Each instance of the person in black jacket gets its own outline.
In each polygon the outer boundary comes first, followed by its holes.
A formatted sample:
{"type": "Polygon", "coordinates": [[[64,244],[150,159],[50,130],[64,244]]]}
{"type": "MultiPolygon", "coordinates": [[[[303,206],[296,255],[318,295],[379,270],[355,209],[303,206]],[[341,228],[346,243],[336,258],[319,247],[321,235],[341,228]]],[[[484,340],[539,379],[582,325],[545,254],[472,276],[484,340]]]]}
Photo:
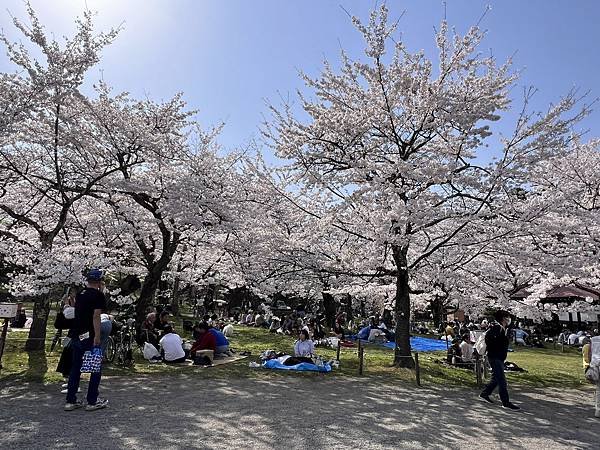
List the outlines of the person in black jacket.
{"type": "Polygon", "coordinates": [[[489,384],[488,383],[478,397],[489,403],[495,403],[489,397],[497,386],[499,390],[499,395],[502,402],[502,406],[507,409],[516,410],[520,409],[519,407],[510,402],[504,370],[504,362],[506,358],[509,342],[507,333],[507,329],[511,322],[510,313],[503,310],[499,310],[494,314],[496,321],[487,332],[485,337],[488,359],[492,372],[492,378],[489,384]]]}

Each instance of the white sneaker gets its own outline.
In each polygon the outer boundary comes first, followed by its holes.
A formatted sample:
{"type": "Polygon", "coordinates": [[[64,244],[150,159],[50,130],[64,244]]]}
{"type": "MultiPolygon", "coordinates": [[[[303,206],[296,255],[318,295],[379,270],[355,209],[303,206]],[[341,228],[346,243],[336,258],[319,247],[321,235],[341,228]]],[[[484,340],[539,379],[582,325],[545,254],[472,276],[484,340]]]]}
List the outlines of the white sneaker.
{"type": "Polygon", "coordinates": [[[92,405],[88,404],[85,408],[86,411],[92,411],[105,408],[108,404],[108,400],[106,399],[97,399],[96,403],[92,405]]]}
{"type": "Polygon", "coordinates": [[[68,383],[63,383],[61,386],[61,388],[67,388],[68,387],[68,383]]]}
{"type": "Polygon", "coordinates": [[[81,401],[77,401],[74,403],[66,403],[64,407],[64,410],[67,411],[72,411],[79,408],[83,407],[83,403],[81,401]]]}

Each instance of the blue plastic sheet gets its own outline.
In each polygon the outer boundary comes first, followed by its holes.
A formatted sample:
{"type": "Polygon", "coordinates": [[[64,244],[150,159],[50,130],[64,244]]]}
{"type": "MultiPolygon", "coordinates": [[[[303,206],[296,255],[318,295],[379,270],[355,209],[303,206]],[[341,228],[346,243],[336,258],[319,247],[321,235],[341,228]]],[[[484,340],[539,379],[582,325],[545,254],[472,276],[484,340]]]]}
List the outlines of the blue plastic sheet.
{"type": "MultiPolygon", "coordinates": [[[[420,337],[411,337],[410,340],[411,349],[414,351],[422,352],[443,351],[447,351],[447,346],[446,341],[428,338],[420,337]]],[[[388,342],[384,344],[385,347],[393,349],[395,348],[395,342],[388,342]]]]}
{"type": "Polygon", "coordinates": [[[267,361],[263,363],[263,367],[269,369],[291,370],[300,371],[330,372],[332,369],[330,365],[326,363],[321,367],[314,364],[306,363],[302,363],[295,365],[290,366],[286,366],[277,359],[273,359],[267,361]]]}

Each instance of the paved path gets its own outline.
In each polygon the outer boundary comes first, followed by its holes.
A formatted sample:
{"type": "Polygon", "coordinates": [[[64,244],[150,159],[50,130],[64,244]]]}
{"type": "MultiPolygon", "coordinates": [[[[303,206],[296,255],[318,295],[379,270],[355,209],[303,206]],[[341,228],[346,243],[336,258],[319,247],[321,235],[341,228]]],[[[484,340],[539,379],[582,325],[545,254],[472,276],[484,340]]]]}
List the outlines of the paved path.
{"type": "Polygon", "coordinates": [[[534,449],[574,448],[600,449],[600,419],[593,418],[592,391],[541,391],[513,390],[514,401],[525,406],[522,412],[513,412],[475,401],[475,391],[458,389],[445,392],[436,387],[418,389],[409,385],[387,385],[369,380],[316,377],[286,377],[264,380],[241,379],[204,381],[183,375],[179,377],[130,378],[126,377],[104,379],[101,389],[111,402],[106,410],[91,412],[80,411],[62,412],[63,398],[57,385],[11,385],[0,388],[0,449],[87,448],[117,449],[245,448],[358,448],[362,449],[379,448],[479,448],[534,449]]]}

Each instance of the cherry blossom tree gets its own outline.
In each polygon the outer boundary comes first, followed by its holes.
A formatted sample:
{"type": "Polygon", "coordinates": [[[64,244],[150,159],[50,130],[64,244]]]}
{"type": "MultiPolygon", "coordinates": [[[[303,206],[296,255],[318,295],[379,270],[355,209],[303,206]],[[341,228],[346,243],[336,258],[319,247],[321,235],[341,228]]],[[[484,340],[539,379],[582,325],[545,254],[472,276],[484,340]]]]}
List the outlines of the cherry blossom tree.
{"type": "MultiPolygon", "coordinates": [[[[88,194],[98,182],[117,170],[113,154],[106,151],[90,135],[90,103],[79,91],[86,72],[98,62],[101,50],[115,39],[118,30],[111,30],[107,33],[94,34],[91,14],[87,13],[77,22],[77,33],[62,44],[49,38],[30,5],[28,4],[29,26],[14,18],[14,24],[31,44],[39,49],[44,60],[36,60],[25,46],[10,42],[3,34],[2,40],[6,46],[9,58],[21,71],[14,74],[2,74],[1,104],[3,110],[0,155],[0,211],[2,215],[2,238],[12,240],[17,234],[12,231],[19,229],[19,241],[28,242],[27,251],[37,256],[27,270],[33,271],[42,266],[41,261],[53,259],[49,256],[55,240],[64,228],[70,210],[76,202],[88,194]]],[[[32,349],[42,348],[49,308],[48,295],[35,302],[33,323],[27,348],[32,349]]],[[[45,275],[37,273],[42,280],[45,275]]]]}
{"type": "Polygon", "coordinates": [[[482,56],[477,49],[485,34],[475,26],[463,36],[452,34],[444,21],[436,35],[439,57],[437,68],[422,52],[410,53],[403,42],[393,39],[397,24],[388,24],[386,5],[372,13],[367,25],[354,17],[353,22],[366,41],[365,59],[354,60],[342,51],[339,70],[327,61],[321,75],[315,78],[303,75],[306,85],[314,94],[314,99],[299,93],[302,115],[290,104],[272,108],[273,120],[266,124],[264,133],[279,157],[290,161],[288,168],[306,196],[327,195],[326,217],[329,227],[359,238],[368,246],[380,249],[376,254],[382,258],[379,271],[395,277],[396,366],[413,366],[409,342],[410,280],[436,253],[448,248],[459,248],[466,240],[471,247],[504,237],[504,230],[483,237],[476,234],[479,222],[493,223],[504,209],[510,209],[511,191],[526,183],[529,165],[544,159],[561,154],[573,138],[572,127],[588,110],[571,112],[577,105],[576,93],[569,94],[543,114],[530,113],[525,109],[511,134],[494,141],[492,126],[510,106],[509,91],[518,77],[510,71],[510,61],[499,66],[493,57],[482,56]],[[480,162],[486,153],[495,160],[487,164],[480,162]]]}

